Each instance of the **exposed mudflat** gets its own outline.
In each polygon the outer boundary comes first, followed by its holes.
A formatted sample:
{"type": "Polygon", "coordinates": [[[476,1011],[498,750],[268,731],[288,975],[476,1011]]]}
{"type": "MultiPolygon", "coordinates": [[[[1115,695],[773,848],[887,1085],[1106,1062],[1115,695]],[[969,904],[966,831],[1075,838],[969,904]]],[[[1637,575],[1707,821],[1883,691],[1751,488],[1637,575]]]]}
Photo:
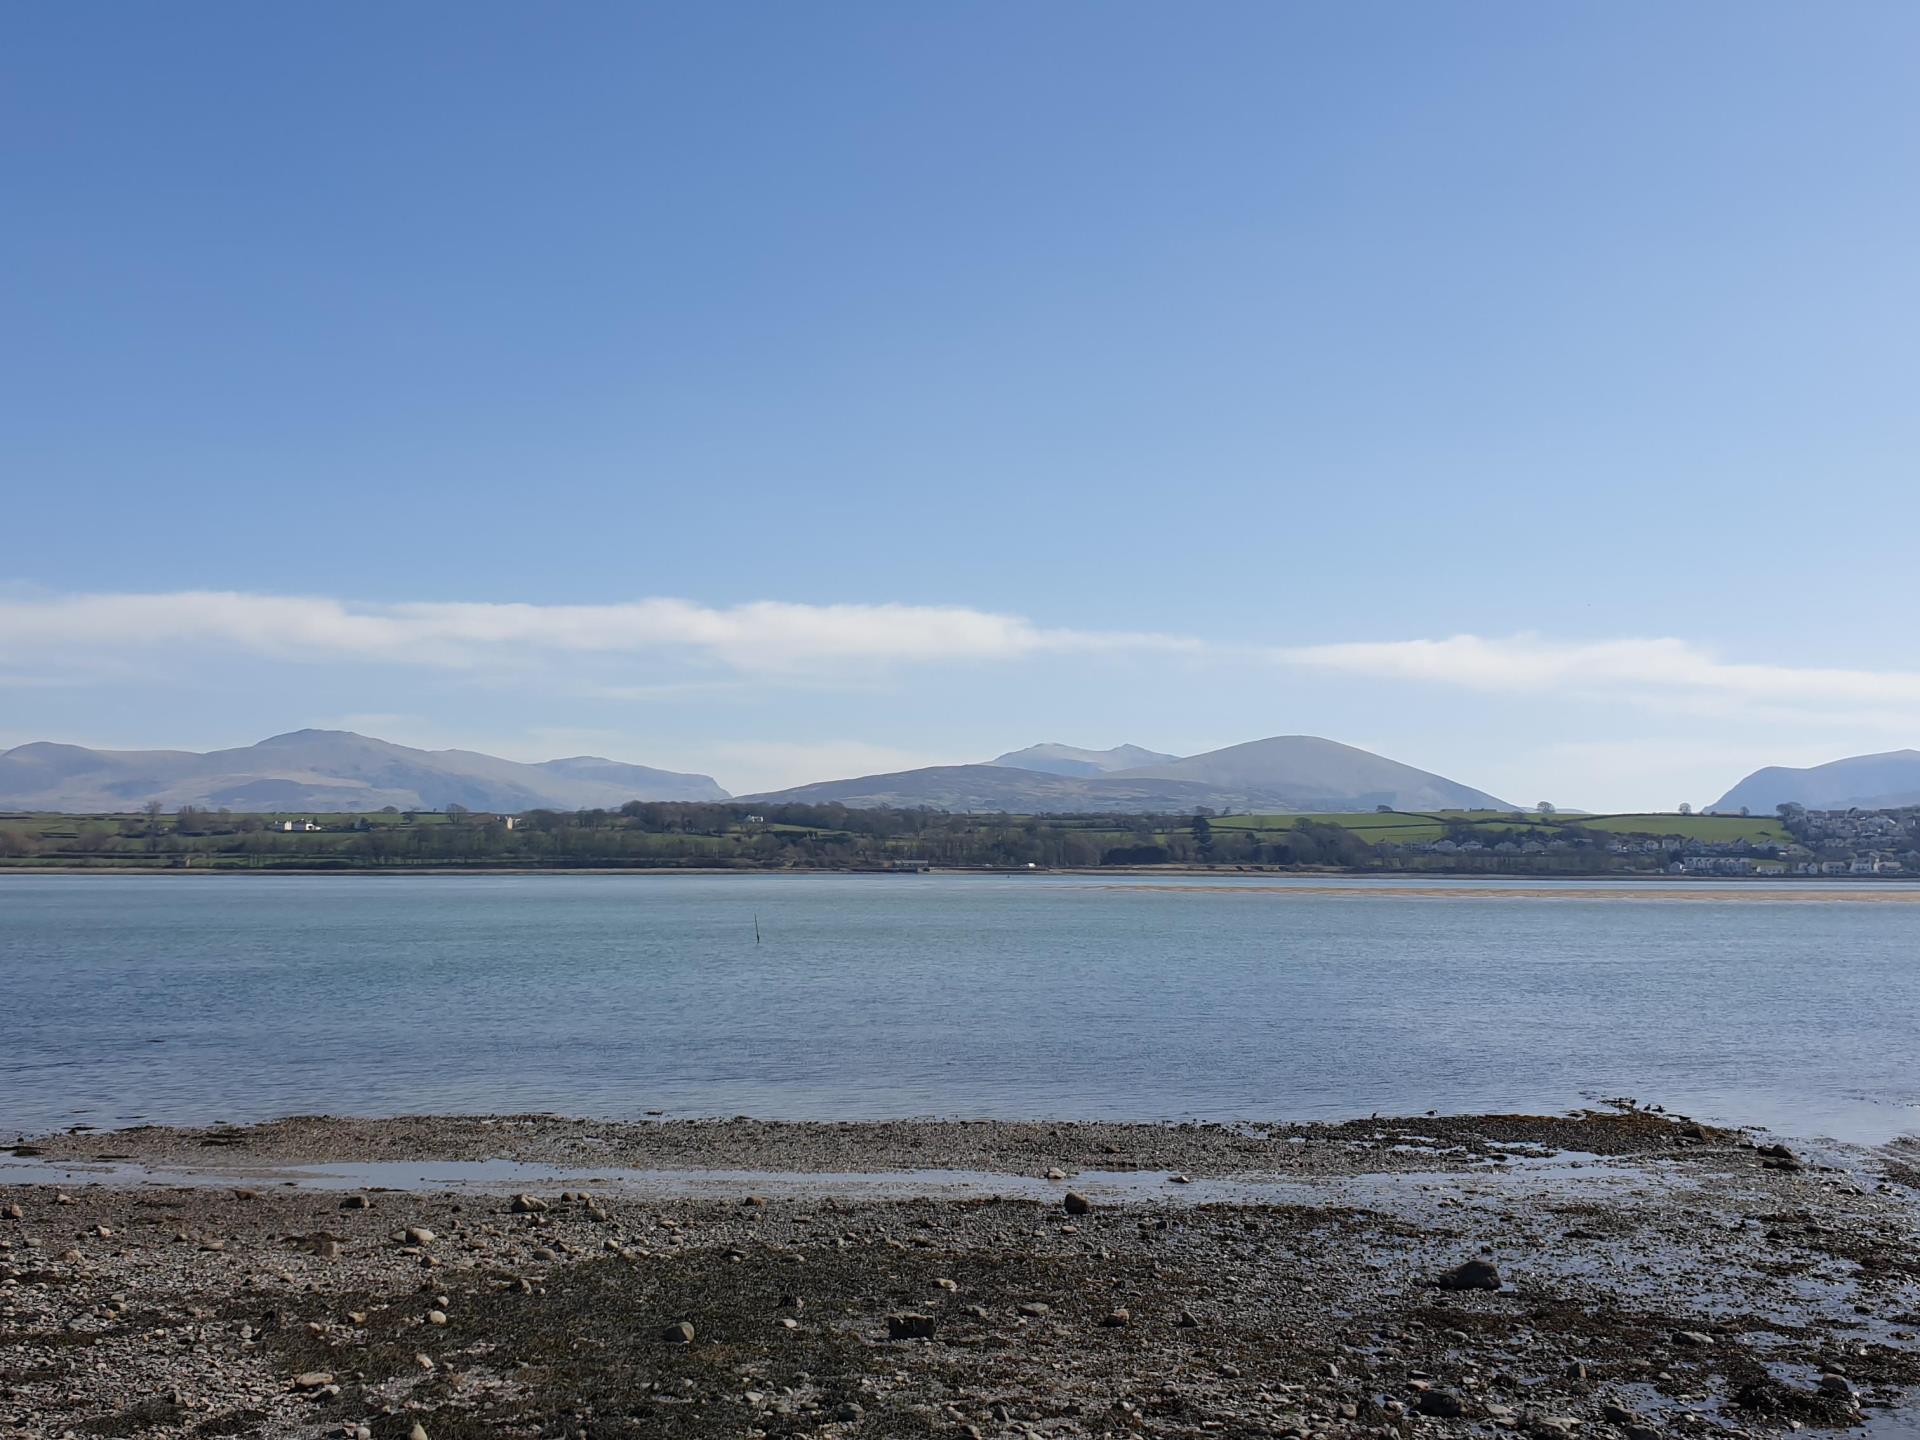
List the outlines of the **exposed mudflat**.
{"type": "Polygon", "coordinates": [[[65,1173],[0,1168],[0,1434],[202,1436],[616,1436],[1463,1436],[1515,1430],[1539,1437],[1765,1434],[1902,1416],[1920,1379],[1920,1202],[1911,1153],[1779,1156],[1744,1135],[1630,1110],[1577,1117],[1455,1117],[1276,1127],[961,1124],[582,1123],[550,1117],[285,1121],[253,1128],[55,1136],[30,1146],[65,1173]],[[317,1189],[301,1166],[506,1162],[578,1172],[520,1202],[477,1179],[458,1189],[317,1189]],[[1472,1260],[1495,1267],[1499,1289],[1441,1289],[1434,1279],[1472,1260]],[[1289,1201],[1207,1199],[1225,1185],[1284,1187],[1289,1201]],[[713,1171],[743,1172],[722,1194],[702,1187],[713,1171]],[[86,1183],[88,1163],[115,1166],[114,1183],[86,1183]],[[130,1164],[194,1183],[144,1182],[130,1164]]]}
{"type": "Polygon", "coordinates": [[[618,1122],[535,1115],[471,1117],[417,1116],[375,1119],[299,1116],[257,1125],[192,1128],[142,1127],[102,1133],[85,1130],[33,1139],[18,1149],[45,1158],[126,1160],[154,1166],[254,1168],[331,1162],[512,1160],[560,1166],[849,1172],[931,1168],[1026,1172],[1050,1167],[1188,1169],[1214,1174],[1318,1175],[1465,1167],[1512,1154],[1515,1147],[1605,1155],[1680,1154],[1727,1133],[1627,1108],[1562,1116],[1499,1115],[1260,1125],[970,1121],[778,1122],[746,1118],[618,1122]]]}

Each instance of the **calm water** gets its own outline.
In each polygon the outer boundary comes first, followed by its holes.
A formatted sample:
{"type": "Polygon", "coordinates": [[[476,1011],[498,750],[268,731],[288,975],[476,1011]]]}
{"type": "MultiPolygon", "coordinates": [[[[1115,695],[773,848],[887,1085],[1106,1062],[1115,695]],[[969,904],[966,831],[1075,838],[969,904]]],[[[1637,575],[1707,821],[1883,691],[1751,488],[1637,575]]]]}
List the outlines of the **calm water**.
{"type": "Polygon", "coordinates": [[[335,1113],[555,1111],[604,1117],[666,1112],[824,1118],[903,1116],[1309,1118],[1371,1113],[1568,1107],[1617,1094],[1798,1134],[1873,1140],[1920,1126],[1920,904],[1407,897],[1367,882],[1362,898],[1231,892],[1231,879],[1183,893],[1074,877],[855,876],[188,877],[0,876],[0,1131],[335,1113]]]}

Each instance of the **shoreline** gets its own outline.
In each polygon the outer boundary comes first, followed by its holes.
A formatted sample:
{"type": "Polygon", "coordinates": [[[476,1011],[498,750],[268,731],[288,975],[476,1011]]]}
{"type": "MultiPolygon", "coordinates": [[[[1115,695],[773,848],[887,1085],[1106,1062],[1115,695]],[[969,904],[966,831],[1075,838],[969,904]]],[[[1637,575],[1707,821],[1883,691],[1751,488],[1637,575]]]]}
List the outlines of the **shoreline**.
{"type": "Polygon", "coordinates": [[[0,1166],[0,1434],[351,1436],[741,1436],[1303,1436],[1654,1440],[1671,1430],[1756,1438],[1920,1414],[1920,1142],[1797,1154],[1747,1133],[1625,1107],[1557,1116],[1428,1116],[1272,1126],[933,1121],[822,1123],[733,1120],[585,1121],[562,1116],[293,1118],[261,1125],[66,1133],[27,1143],[25,1161],[66,1167],[42,1184],[0,1166]],[[505,1161],[554,1166],[536,1184],[511,1171],[471,1184],[302,1184],[299,1166],[505,1161]],[[191,1184],[85,1176],[102,1155],[193,1172],[191,1184]]]}
{"type": "Polygon", "coordinates": [[[1554,899],[1553,886],[1569,895],[1615,892],[1629,898],[1739,898],[1756,888],[1795,898],[1785,892],[1803,892],[1831,899],[1862,899],[1893,903],[1920,902],[1920,876],[1698,876],[1643,873],[1521,874],[1436,870],[1386,872],[1336,869],[1258,870],[1198,866],[1053,868],[1038,871],[940,866],[921,872],[826,868],[429,866],[409,867],[194,867],[150,865],[0,866],[0,876],[84,876],[368,878],[635,877],[873,877],[905,882],[915,874],[989,879],[1068,878],[1082,881],[1163,880],[1164,884],[1111,885],[1117,891],[1318,895],[1351,895],[1364,887],[1426,899],[1507,893],[1554,899]],[[1231,886],[1205,886],[1186,883],[1198,878],[1263,882],[1231,886]]]}

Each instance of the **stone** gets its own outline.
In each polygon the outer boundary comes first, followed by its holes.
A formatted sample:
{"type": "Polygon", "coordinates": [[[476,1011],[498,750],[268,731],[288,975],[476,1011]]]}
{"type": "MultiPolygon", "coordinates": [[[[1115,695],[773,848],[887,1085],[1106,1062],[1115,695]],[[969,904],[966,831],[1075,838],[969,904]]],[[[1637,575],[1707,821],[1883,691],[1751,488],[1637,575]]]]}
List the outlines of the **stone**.
{"type": "Polygon", "coordinates": [[[1430,1389],[1418,1395],[1413,1406],[1417,1413],[1434,1418],[1459,1418],[1465,1413],[1464,1403],[1458,1395],[1446,1390],[1430,1389]]]}
{"type": "Polygon", "coordinates": [[[1854,1395],[1854,1388],[1846,1376],[1835,1373],[1827,1373],[1820,1376],[1817,1385],[1818,1390],[1827,1395],[1850,1398],[1854,1395]]]}
{"type": "Polygon", "coordinates": [[[312,1391],[321,1389],[334,1383],[334,1375],[330,1372],[313,1371],[315,1372],[304,1372],[293,1377],[291,1384],[292,1388],[303,1391],[312,1391]]]}
{"type": "Polygon", "coordinates": [[[1189,1311],[1182,1310],[1176,1321],[1176,1325],[1180,1328],[1199,1328],[1201,1321],[1189,1311]]]}
{"type": "Polygon", "coordinates": [[[408,1440],[429,1440],[428,1433],[420,1422],[415,1422],[410,1429],[408,1440]]]}
{"type": "Polygon", "coordinates": [[[405,1244],[424,1246],[430,1244],[437,1238],[435,1232],[428,1227],[415,1225],[405,1228],[401,1233],[405,1244]]]}
{"type": "Polygon", "coordinates": [[[340,1201],[339,1208],[343,1210],[366,1210],[372,1208],[372,1199],[364,1194],[352,1194],[345,1197],[340,1201]]]}
{"type": "Polygon", "coordinates": [[[1503,1282],[1498,1270],[1491,1262],[1476,1259],[1465,1262],[1441,1274],[1433,1283],[1439,1288],[1452,1291],[1464,1291],[1475,1290],[1492,1291],[1501,1289],[1503,1282]]]}
{"type": "Polygon", "coordinates": [[[1089,1200],[1076,1192],[1068,1192],[1064,1197],[1063,1204],[1065,1212],[1070,1215],[1083,1216],[1091,1213],[1092,1206],[1089,1200]]]}
{"type": "Polygon", "coordinates": [[[934,1337],[937,1322],[933,1315],[919,1313],[899,1313],[887,1315],[888,1340],[896,1341],[912,1339],[930,1339],[934,1337]]]}
{"type": "Polygon", "coordinates": [[[1017,1313],[1028,1318],[1043,1318],[1051,1312],[1051,1306],[1042,1302],[1026,1302],[1017,1306],[1017,1313]]]}
{"type": "Polygon", "coordinates": [[[1183,1173],[1177,1173],[1169,1176],[1169,1183],[1184,1185],[1192,1183],[1190,1177],[1183,1173]]]}
{"type": "Polygon", "coordinates": [[[1131,1317],[1128,1309],[1123,1307],[1112,1310],[1102,1321],[1102,1325],[1107,1328],[1124,1328],[1130,1324],[1131,1317]]]}
{"type": "Polygon", "coordinates": [[[429,1310],[426,1320],[429,1325],[436,1326],[445,1326],[448,1322],[448,1318],[444,1311],[437,1309],[429,1310]]]}
{"type": "Polygon", "coordinates": [[[1616,1425],[1627,1426],[1639,1423],[1636,1413],[1616,1403],[1603,1403],[1600,1413],[1603,1419],[1616,1425]]]}
{"type": "Polygon", "coordinates": [[[661,1340],[671,1344],[691,1344],[695,1337],[695,1329],[691,1322],[682,1320],[667,1326],[662,1333],[661,1340]]]}
{"type": "Polygon", "coordinates": [[[1058,1168],[1050,1168],[1046,1173],[1045,1178],[1050,1181],[1063,1181],[1066,1177],[1065,1172],[1058,1168]]]}
{"type": "Polygon", "coordinates": [[[1672,1337],[1673,1343],[1685,1347],[1700,1348],[1713,1346],[1715,1342],[1711,1335],[1693,1330],[1677,1330],[1672,1337]]]}
{"type": "Polygon", "coordinates": [[[514,1198],[510,1206],[511,1213],[520,1214],[535,1214],[547,1212],[550,1207],[544,1199],[528,1194],[521,1194],[514,1198]]]}
{"type": "Polygon", "coordinates": [[[7,1205],[3,1213],[6,1219],[17,1221],[24,1219],[24,1210],[18,1203],[7,1205]]]}

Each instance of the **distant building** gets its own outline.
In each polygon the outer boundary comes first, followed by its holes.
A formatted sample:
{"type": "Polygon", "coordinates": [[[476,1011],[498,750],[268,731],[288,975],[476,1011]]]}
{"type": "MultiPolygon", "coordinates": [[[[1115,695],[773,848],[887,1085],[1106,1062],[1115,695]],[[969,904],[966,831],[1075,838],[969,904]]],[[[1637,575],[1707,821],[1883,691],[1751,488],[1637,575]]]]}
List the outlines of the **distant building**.
{"type": "Polygon", "coordinates": [[[288,820],[283,822],[281,827],[284,832],[317,832],[321,830],[322,826],[309,820],[288,820]]]}

